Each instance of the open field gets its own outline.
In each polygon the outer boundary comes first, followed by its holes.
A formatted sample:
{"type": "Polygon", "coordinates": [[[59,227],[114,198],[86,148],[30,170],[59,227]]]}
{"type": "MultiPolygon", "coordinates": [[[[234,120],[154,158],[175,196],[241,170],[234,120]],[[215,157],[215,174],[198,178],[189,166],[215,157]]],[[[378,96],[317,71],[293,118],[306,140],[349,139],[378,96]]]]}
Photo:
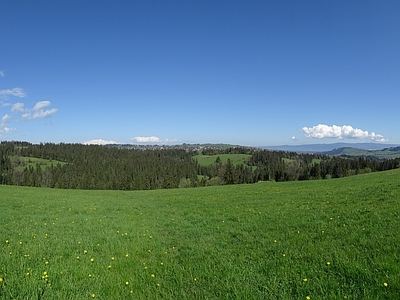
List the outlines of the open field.
{"type": "Polygon", "coordinates": [[[246,163],[244,162],[252,156],[249,154],[227,154],[209,155],[205,155],[199,154],[192,157],[197,160],[200,166],[205,166],[214,164],[218,156],[219,157],[220,157],[222,163],[225,164],[229,158],[233,164],[236,165],[246,163]]]}
{"type": "Polygon", "coordinates": [[[330,180],[277,183],[269,182],[255,184],[183,189],[123,192],[44,189],[23,187],[0,186],[0,299],[216,299],[397,299],[400,293],[400,169],[330,180]]]}
{"type": "Polygon", "coordinates": [[[24,171],[23,170],[26,166],[36,168],[38,165],[43,170],[44,170],[48,167],[55,166],[57,166],[59,163],[61,166],[67,163],[65,162],[61,162],[61,161],[45,159],[41,158],[29,157],[19,156],[21,157],[15,157],[14,160],[16,159],[23,162],[23,165],[16,168],[16,170],[20,171],[24,171]]]}
{"type": "Polygon", "coordinates": [[[45,169],[46,167],[55,166],[58,164],[63,165],[67,163],[65,162],[64,162],[56,160],[45,159],[41,158],[29,157],[22,157],[20,158],[24,159],[28,166],[31,165],[34,167],[38,164],[40,165],[42,169],[45,169]]]}

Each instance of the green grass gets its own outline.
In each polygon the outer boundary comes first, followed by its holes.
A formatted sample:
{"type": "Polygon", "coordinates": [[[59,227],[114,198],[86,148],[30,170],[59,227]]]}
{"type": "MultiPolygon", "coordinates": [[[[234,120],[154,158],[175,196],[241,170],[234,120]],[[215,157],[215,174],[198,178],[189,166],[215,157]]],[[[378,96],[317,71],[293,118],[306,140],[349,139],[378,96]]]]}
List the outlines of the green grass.
{"type": "Polygon", "coordinates": [[[34,169],[38,164],[42,170],[46,169],[47,167],[51,167],[51,165],[55,166],[59,164],[63,165],[67,163],[55,160],[44,159],[42,158],[27,157],[19,156],[21,157],[17,157],[25,163],[25,165],[17,167],[16,170],[21,171],[26,167],[30,167],[31,165],[34,169]]]}
{"type": "Polygon", "coordinates": [[[246,163],[244,162],[252,156],[248,154],[228,154],[208,155],[204,155],[200,154],[198,155],[193,156],[193,158],[198,160],[199,165],[204,166],[206,166],[214,164],[218,156],[219,157],[220,157],[222,163],[225,164],[229,158],[231,160],[232,164],[236,165],[246,163]]]}
{"type": "Polygon", "coordinates": [[[184,189],[122,192],[118,191],[92,191],[47,189],[6,186],[0,186],[0,299],[92,299],[164,299],[307,299],[393,299],[397,299],[400,291],[400,169],[386,172],[372,173],[339,179],[280,183],[267,182],[250,185],[240,185],[184,189]]]}

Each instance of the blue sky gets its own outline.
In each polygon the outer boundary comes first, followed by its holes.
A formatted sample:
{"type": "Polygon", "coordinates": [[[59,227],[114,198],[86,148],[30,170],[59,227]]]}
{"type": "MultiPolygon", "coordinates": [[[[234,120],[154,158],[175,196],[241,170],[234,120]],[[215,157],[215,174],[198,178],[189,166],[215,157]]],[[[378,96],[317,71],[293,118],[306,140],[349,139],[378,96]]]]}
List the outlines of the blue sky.
{"type": "Polygon", "coordinates": [[[113,1],[109,0],[63,1],[1,1],[0,13],[1,43],[0,52],[0,140],[20,140],[32,142],[74,143],[99,142],[169,144],[192,143],[227,143],[253,146],[342,142],[378,142],[400,144],[400,1],[161,1],[113,1]]]}

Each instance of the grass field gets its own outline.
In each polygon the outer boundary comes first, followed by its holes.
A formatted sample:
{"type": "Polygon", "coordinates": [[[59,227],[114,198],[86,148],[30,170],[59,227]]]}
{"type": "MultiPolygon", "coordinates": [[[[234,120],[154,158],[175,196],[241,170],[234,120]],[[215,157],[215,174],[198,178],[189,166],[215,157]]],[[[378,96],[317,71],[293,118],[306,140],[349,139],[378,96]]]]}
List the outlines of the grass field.
{"type": "Polygon", "coordinates": [[[199,165],[204,166],[210,165],[214,164],[218,156],[219,157],[220,157],[222,163],[225,164],[229,158],[233,164],[236,165],[246,163],[244,162],[252,156],[249,154],[228,154],[208,155],[204,155],[200,154],[198,155],[193,156],[193,159],[197,159],[199,165]]]}
{"type": "Polygon", "coordinates": [[[168,190],[138,191],[134,192],[65,190],[4,186],[0,186],[0,299],[267,299],[399,299],[400,288],[400,170],[387,171],[331,180],[275,183],[267,182],[256,184],[168,190]]]}
{"type": "Polygon", "coordinates": [[[25,165],[17,167],[16,170],[21,171],[27,166],[27,167],[31,167],[36,168],[38,164],[42,170],[44,170],[48,167],[55,166],[57,166],[59,163],[61,166],[67,163],[55,160],[43,159],[44,158],[25,157],[21,156],[17,158],[21,160],[25,163],[23,164],[25,165]]]}

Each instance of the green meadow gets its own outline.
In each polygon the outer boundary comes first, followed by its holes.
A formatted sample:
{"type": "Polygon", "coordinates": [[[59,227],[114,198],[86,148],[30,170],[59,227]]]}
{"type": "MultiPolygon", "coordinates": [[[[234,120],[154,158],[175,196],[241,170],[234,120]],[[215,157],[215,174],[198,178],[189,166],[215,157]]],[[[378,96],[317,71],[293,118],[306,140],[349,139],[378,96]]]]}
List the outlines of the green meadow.
{"type": "Polygon", "coordinates": [[[400,288],[400,169],[329,180],[286,182],[282,183],[266,182],[249,185],[238,185],[183,189],[142,191],[92,191],[0,186],[0,299],[293,299],[399,299],[400,288]]]}
{"type": "Polygon", "coordinates": [[[201,166],[206,166],[211,165],[215,163],[217,158],[219,157],[221,162],[221,163],[226,164],[229,158],[233,165],[244,164],[248,159],[252,158],[250,154],[228,154],[208,155],[199,154],[194,156],[193,155],[193,159],[196,159],[201,166]]]}
{"type": "Polygon", "coordinates": [[[39,165],[42,170],[44,170],[48,167],[55,166],[57,166],[59,163],[61,166],[67,163],[55,160],[52,160],[40,158],[30,157],[17,156],[13,157],[14,161],[18,161],[19,166],[15,170],[22,171],[26,166],[30,167],[35,168],[39,165]]]}

